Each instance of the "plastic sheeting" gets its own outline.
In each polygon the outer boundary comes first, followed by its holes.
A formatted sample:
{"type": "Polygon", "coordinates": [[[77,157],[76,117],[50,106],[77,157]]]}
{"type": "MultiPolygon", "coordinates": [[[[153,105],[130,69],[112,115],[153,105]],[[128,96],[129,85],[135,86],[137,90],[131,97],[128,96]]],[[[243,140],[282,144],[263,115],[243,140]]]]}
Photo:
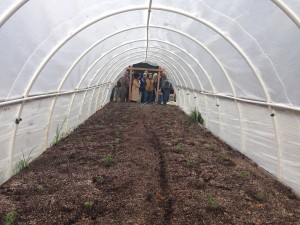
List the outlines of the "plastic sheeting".
{"type": "Polygon", "coordinates": [[[120,1],[100,0],[47,0],[1,0],[0,5],[0,178],[0,183],[5,182],[15,171],[16,164],[23,155],[35,157],[40,154],[56,140],[58,129],[64,134],[70,132],[108,102],[114,84],[123,74],[125,67],[140,62],[147,62],[161,66],[173,83],[177,97],[177,104],[188,114],[195,106],[202,114],[205,120],[205,126],[214,134],[246,155],[279,179],[300,193],[300,168],[299,161],[300,137],[300,100],[299,77],[300,65],[298,61],[300,57],[300,2],[293,0],[264,0],[260,1],[246,0],[241,1],[229,0],[129,0],[120,1]],[[20,124],[15,122],[21,118],[20,124]]]}

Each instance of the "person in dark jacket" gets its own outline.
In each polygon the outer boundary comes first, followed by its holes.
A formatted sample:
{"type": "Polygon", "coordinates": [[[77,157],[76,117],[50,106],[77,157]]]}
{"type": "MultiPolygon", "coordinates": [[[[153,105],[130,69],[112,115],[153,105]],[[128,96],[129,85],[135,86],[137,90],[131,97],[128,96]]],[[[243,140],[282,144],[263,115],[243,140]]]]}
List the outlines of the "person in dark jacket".
{"type": "Polygon", "coordinates": [[[120,79],[121,89],[121,94],[120,92],[121,97],[121,101],[123,102],[127,102],[128,100],[128,96],[129,92],[128,94],[129,84],[129,72],[127,71],[125,71],[124,76],[120,79]]]}
{"type": "Polygon", "coordinates": [[[154,85],[154,80],[151,73],[147,76],[149,77],[146,79],[145,97],[145,101],[148,103],[153,103],[153,99],[154,85]]]}
{"type": "Polygon", "coordinates": [[[157,89],[158,77],[157,73],[154,73],[153,77],[154,83],[153,98],[153,102],[155,102],[157,97],[156,95],[158,94],[156,93],[157,89]]]}
{"type": "Polygon", "coordinates": [[[140,89],[141,103],[145,103],[146,101],[145,97],[145,93],[146,81],[147,75],[145,72],[142,77],[140,79],[140,89]]]}
{"type": "Polygon", "coordinates": [[[171,83],[168,80],[166,76],[161,83],[161,89],[163,101],[164,106],[168,101],[169,101],[170,91],[172,87],[171,83]]]}

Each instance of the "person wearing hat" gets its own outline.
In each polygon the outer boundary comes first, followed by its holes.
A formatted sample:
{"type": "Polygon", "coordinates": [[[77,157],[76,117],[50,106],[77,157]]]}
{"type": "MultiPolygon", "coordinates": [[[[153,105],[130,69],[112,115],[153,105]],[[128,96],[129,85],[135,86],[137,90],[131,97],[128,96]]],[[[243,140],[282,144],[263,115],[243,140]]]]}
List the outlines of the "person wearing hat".
{"type": "Polygon", "coordinates": [[[139,99],[139,93],[140,85],[139,76],[138,74],[134,74],[133,77],[134,79],[133,80],[131,94],[131,101],[133,102],[137,102],[139,99]]]}

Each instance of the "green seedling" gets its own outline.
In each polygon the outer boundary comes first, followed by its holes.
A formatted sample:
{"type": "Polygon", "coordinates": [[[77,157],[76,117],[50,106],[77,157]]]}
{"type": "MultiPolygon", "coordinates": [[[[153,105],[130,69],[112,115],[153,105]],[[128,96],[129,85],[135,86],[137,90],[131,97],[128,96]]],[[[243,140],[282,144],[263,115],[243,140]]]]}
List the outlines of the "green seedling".
{"type": "Polygon", "coordinates": [[[110,145],[109,143],[108,148],[112,150],[113,149],[113,145],[111,143],[110,145]]]}
{"type": "Polygon", "coordinates": [[[172,130],[169,130],[167,133],[168,135],[173,136],[173,134],[172,130]]]}
{"type": "Polygon", "coordinates": [[[122,132],[124,129],[125,128],[121,125],[119,128],[119,132],[122,132]]]}
{"type": "Polygon", "coordinates": [[[191,167],[193,166],[195,162],[195,158],[193,156],[189,156],[187,160],[188,161],[186,161],[188,166],[191,167]]]}
{"type": "Polygon", "coordinates": [[[203,187],[205,184],[205,183],[204,179],[200,178],[196,180],[196,186],[199,188],[203,187]]]}
{"type": "Polygon", "coordinates": [[[201,124],[204,124],[204,120],[200,112],[195,108],[190,112],[189,116],[192,118],[192,119],[201,124]]]}
{"type": "Polygon", "coordinates": [[[207,196],[207,205],[209,209],[216,209],[220,206],[219,205],[216,199],[210,194],[207,196]]]}
{"type": "Polygon", "coordinates": [[[16,164],[17,169],[17,172],[21,171],[29,167],[29,164],[32,157],[31,158],[31,154],[33,150],[30,152],[27,158],[25,156],[23,150],[22,151],[22,159],[18,161],[17,166],[16,164]]]}
{"type": "Polygon", "coordinates": [[[38,192],[43,192],[44,191],[44,187],[42,185],[38,185],[37,184],[36,189],[38,192]]]}
{"type": "Polygon", "coordinates": [[[60,164],[60,168],[64,171],[68,171],[68,164],[60,164]]]}
{"type": "Polygon", "coordinates": [[[57,142],[66,137],[73,132],[69,129],[65,131],[62,131],[63,128],[67,118],[65,118],[62,124],[60,125],[62,126],[57,125],[55,136],[53,141],[51,145],[52,146],[56,144],[57,142]]]}
{"type": "Polygon", "coordinates": [[[188,128],[188,132],[189,130],[190,132],[194,131],[194,128],[191,126],[189,126],[188,128]]]}
{"type": "Polygon", "coordinates": [[[84,142],[80,140],[79,142],[80,142],[81,147],[84,147],[84,142]]]}
{"type": "Polygon", "coordinates": [[[119,144],[120,140],[119,138],[115,138],[115,143],[118,144],[119,144]]]}
{"type": "Polygon", "coordinates": [[[240,176],[245,177],[249,177],[250,176],[250,172],[246,170],[242,170],[240,173],[240,176]]]}
{"type": "Polygon", "coordinates": [[[89,136],[86,136],[86,140],[90,141],[91,140],[91,136],[87,135],[89,136]]]}
{"type": "Polygon", "coordinates": [[[85,203],[84,201],[84,206],[87,208],[92,208],[93,204],[94,203],[90,201],[86,201],[85,203]]]}
{"type": "Polygon", "coordinates": [[[14,222],[16,218],[17,214],[15,211],[11,211],[7,213],[5,217],[5,225],[12,225],[14,222]]]}
{"type": "Polygon", "coordinates": [[[198,144],[200,145],[206,142],[202,139],[200,137],[197,141],[198,144]]]}
{"type": "Polygon", "coordinates": [[[261,192],[257,193],[255,197],[256,197],[256,199],[260,201],[264,201],[266,198],[265,194],[261,192]]]}
{"type": "Polygon", "coordinates": [[[182,150],[184,146],[184,144],[182,143],[178,143],[176,146],[176,147],[178,150],[182,150]]]}
{"type": "Polygon", "coordinates": [[[106,155],[103,159],[104,164],[106,165],[110,165],[112,163],[113,159],[113,158],[112,154],[107,154],[109,155],[106,155]]]}
{"type": "Polygon", "coordinates": [[[216,150],[217,148],[218,147],[214,144],[210,144],[210,149],[212,150],[216,150]]]}
{"type": "Polygon", "coordinates": [[[69,158],[75,158],[76,150],[74,149],[70,151],[69,154],[69,158]]]}
{"type": "Polygon", "coordinates": [[[223,161],[225,161],[229,159],[228,156],[227,152],[223,151],[222,151],[220,155],[220,159],[223,161]]]}
{"type": "Polygon", "coordinates": [[[103,184],[104,182],[104,177],[100,176],[95,176],[97,177],[93,177],[93,183],[99,184],[103,184]]]}

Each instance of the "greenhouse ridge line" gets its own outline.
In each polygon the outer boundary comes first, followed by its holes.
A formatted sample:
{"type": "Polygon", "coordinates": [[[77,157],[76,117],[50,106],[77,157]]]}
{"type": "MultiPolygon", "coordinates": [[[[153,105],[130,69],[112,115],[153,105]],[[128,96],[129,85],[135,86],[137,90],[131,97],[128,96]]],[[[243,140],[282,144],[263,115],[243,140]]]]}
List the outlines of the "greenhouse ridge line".
{"type": "Polygon", "coordinates": [[[145,63],[147,60],[148,53],[149,41],[149,28],[150,18],[151,12],[152,0],[149,0],[148,16],[147,21],[147,35],[146,33],[147,37],[147,43],[146,50],[145,63]]]}

